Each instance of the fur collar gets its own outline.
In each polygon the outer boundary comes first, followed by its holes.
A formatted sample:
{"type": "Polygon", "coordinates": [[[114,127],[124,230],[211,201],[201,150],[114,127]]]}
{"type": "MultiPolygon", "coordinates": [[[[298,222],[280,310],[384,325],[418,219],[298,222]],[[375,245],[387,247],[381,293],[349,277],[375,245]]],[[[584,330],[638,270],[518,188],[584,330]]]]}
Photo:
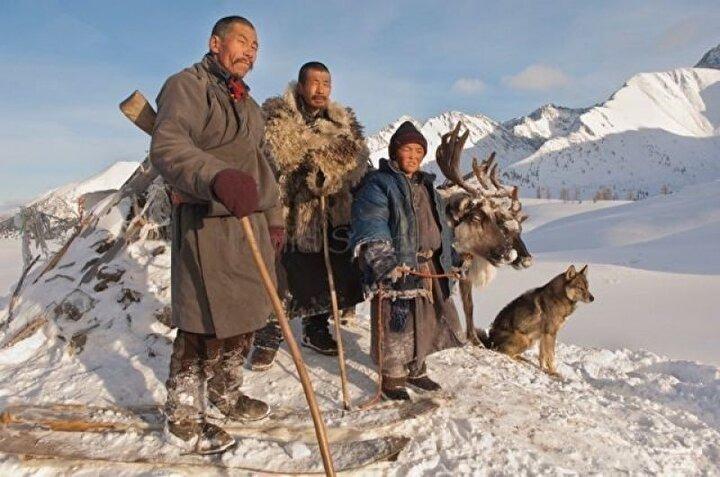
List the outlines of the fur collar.
{"type": "Polygon", "coordinates": [[[299,106],[299,99],[297,93],[297,84],[294,80],[288,86],[283,95],[268,99],[263,105],[263,110],[266,116],[266,139],[281,175],[288,175],[303,165],[309,169],[320,169],[327,178],[350,179],[349,174],[358,169],[365,171],[369,155],[362,130],[352,110],[336,102],[330,102],[325,116],[321,116],[310,126],[306,123],[299,106]]]}
{"type": "MultiPolygon", "coordinates": [[[[338,102],[330,101],[325,113],[327,118],[338,125],[340,129],[347,131],[351,130],[356,122],[355,116],[351,109],[344,106],[338,102]]],[[[302,115],[300,102],[301,100],[297,92],[298,85],[297,81],[291,81],[284,92],[282,98],[286,105],[302,119],[302,115]]]]}

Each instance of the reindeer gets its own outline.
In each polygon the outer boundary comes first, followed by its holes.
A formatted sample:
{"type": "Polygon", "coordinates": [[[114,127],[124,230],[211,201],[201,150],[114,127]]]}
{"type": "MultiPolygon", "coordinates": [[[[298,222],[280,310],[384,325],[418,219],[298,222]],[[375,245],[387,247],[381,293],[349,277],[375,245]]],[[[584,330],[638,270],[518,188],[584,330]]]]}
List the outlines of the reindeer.
{"type": "Polygon", "coordinates": [[[462,177],[459,171],[460,156],[470,131],[458,135],[462,124],[458,122],[453,131],[444,134],[436,152],[437,164],[447,180],[439,189],[447,202],[446,215],[455,232],[455,250],[467,260],[471,260],[466,280],[460,280],[460,290],[466,321],[467,338],[473,345],[481,345],[473,321],[474,306],[472,296],[473,286],[484,287],[494,279],[497,267],[508,264],[519,270],[532,265],[533,259],[521,238],[522,224],[527,218],[518,197],[518,188],[503,185],[498,176],[498,169],[494,152],[479,165],[477,158],[473,158],[472,172],[462,177]],[[474,175],[480,187],[472,187],[466,182],[474,175]]]}

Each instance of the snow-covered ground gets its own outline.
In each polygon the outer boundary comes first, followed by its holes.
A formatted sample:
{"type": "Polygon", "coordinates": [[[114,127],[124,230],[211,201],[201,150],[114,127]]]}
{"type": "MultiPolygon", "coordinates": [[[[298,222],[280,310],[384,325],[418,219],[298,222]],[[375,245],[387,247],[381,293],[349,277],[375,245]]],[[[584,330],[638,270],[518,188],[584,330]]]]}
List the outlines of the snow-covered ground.
{"type": "Polygon", "coordinates": [[[561,334],[561,340],[579,345],[609,348],[626,347],[634,349],[643,348],[676,358],[693,359],[720,366],[720,317],[715,297],[720,295],[720,181],[687,188],[675,194],[630,203],[605,201],[576,203],[558,201],[526,200],[525,209],[530,216],[525,228],[526,243],[539,262],[526,272],[503,268],[487,290],[476,293],[476,323],[486,327],[502,307],[525,290],[541,285],[572,263],[579,265],[589,263],[590,286],[597,301],[588,305],[580,305],[561,334]]]}
{"type": "MultiPolygon", "coordinates": [[[[538,263],[526,271],[501,270],[493,284],[476,294],[476,324],[486,327],[502,306],[524,290],[543,284],[570,264],[589,264],[590,287],[597,301],[579,306],[559,336],[558,362],[562,380],[551,379],[533,366],[518,363],[479,347],[449,350],[429,358],[430,374],[443,384],[445,393],[456,397],[433,414],[394,427],[392,433],[413,438],[396,462],[381,463],[361,473],[398,475],[535,474],[720,474],[720,350],[720,325],[713,299],[720,294],[720,275],[717,233],[720,228],[720,186],[716,182],[640,202],[564,202],[528,199],[525,238],[538,263]]],[[[77,285],[65,277],[77,277],[101,240],[118,228],[112,213],[101,222],[94,233],[79,238],[55,271],[24,292],[9,332],[0,337],[0,408],[11,403],[69,402],[119,406],[163,402],[172,331],[152,316],[168,303],[169,252],[156,249],[162,242],[135,242],[111,262],[109,271],[126,270],[120,279],[95,293],[95,281],[79,286],[87,296],[77,293],[71,299],[80,309],[92,305],[77,321],[54,310],[77,285]],[[27,339],[2,349],[5,340],[25,322],[45,315],[50,321],[27,339]],[[124,288],[142,292],[140,302],[123,301],[124,288]]],[[[283,348],[276,366],[263,374],[247,371],[247,393],[267,399],[274,406],[302,409],[306,406],[290,358],[283,348]]],[[[362,305],[357,320],[344,334],[353,402],[361,402],[373,392],[375,374],[369,358],[368,308],[362,305]]],[[[305,352],[305,357],[322,408],[335,410],[341,403],[336,359],[305,352]]],[[[137,475],[181,475],[186,471],[150,465],[109,465],[74,463],[73,472],[137,475]]],[[[67,470],[62,462],[24,462],[8,456],[0,458],[0,473],[8,475],[50,475],[67,470]]],[[[136,435],[112,434],[85,438],[89,447],[118,445],[141,438],[136,435]]],[[[253,450],[243,447],[229,451],[228,462],[239,462],[253,450]]],[[[152,434],[143,444],[164,448],[160,434],[152,434]]]]}

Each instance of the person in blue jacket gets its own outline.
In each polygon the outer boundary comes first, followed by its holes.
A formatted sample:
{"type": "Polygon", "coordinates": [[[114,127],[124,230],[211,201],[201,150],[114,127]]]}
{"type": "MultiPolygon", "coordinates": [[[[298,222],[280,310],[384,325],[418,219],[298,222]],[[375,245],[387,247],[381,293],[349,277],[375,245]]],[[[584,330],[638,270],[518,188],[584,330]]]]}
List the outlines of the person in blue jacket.
{"type": "Polygon", "coordinates": [[[374,296],[372,304],[372,353],[374,361],[378,362],[377,337],[378,311],[382,322],[382,391],[385,399],[408,400],[407,385],[419,391],[432,391],[440,389],[440,385],[428,377],[425,360],[432,352],[464,344],[464,339],[457,311],[451,298],[452,281],[448,278],[429,278],[421,275],[444,275],[454,271],[453,231],[445,219],[445,206],[433,185],[435,175],[420,171],[420,165],[427,152],[427,141],[411,122],[404,122],[392,136],[389,146],[389,160],[381,159],[378,169],[368,173],[355,192],[352,208],[352,248],[359,261],[365,293],[374,296]],[[420,275],[402,273],[409,268],[420,275]]]}

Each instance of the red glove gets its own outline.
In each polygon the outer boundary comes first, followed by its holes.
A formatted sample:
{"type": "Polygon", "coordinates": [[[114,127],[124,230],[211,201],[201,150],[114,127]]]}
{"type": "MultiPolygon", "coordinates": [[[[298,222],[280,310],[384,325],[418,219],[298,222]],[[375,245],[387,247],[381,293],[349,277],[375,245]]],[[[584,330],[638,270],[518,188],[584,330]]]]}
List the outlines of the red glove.
{"type": "Polygon", "coordinates": [[[218,173],[213,180],[212,187],[213,192],[217,198],[232,214],[238,218],[242,218],[251,214],[257,209],[259,200],[257,185],[254,179],[248,174],[235,169],[225,169],[218,173]]]}
{"type": "Polygon", "coordinates": [[[270,239],[276,254],[279,254],[284,247],[286,235],[285,234],[285,228],[280,226],[269,226],[270,239]]]}

